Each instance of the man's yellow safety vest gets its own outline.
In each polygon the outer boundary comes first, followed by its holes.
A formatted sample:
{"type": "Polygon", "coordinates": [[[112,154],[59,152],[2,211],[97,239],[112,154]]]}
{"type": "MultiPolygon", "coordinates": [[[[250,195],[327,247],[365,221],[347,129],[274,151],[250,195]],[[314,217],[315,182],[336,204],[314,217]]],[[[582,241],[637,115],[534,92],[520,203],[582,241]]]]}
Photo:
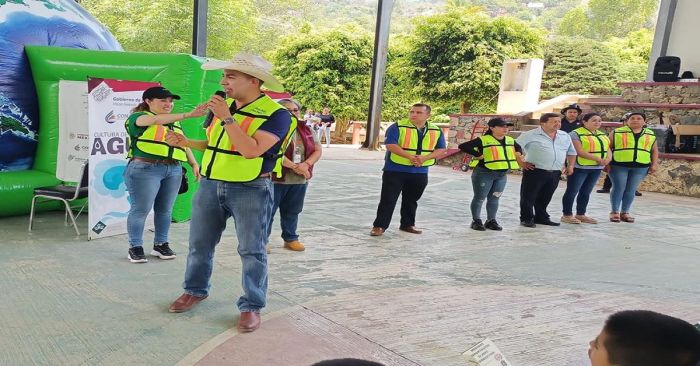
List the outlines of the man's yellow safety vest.
{"type": "MultiPolygon", "coordinates": [[[[603,159],[607,158],[607,153],[610,146],[610,141],[607,135],[599,130],[592,132],[584,127],[580,127],[573,131],[578,135],[582,146],[582,150],[595,155],[599,156],[603,159]]],[[[600,164],[593,160],[584,158],[579,155],[577,158],[577,163],[582,166],[597,166],[600,164]]]]}
{"type": "MultiPolygon", "coordinates": [[[[399,133],[398,145],[404,150],[415,155],[428,155],[434,151],[440,136],[441,132],[440,128],[431,123],[426,123],[426,131],[419,142],[418,129],[409,120],[405,119],[397,122],[399,133]]],[[[390,160],[398,165],[413,166],[410,160],[394,153],[390,153],[390,160]]],[[[425,167],[434,165],[437,159],[428,159],[421,165],[425,167]]]]}
{"type": "Polygon", "coordinates": [[[634,162],[642,164],[651,164],[651,152],[656,140],[655,132],[645,127],[637,139],[632,131],[627,125],[614,130],[613,153],[613,162],[634,162]]]}
{"type": "MultiPolygon", "coordinates": [[[[165,141],[165,137],[167,129],[183,134],[183,131],[179,122],[175,122],[165,125],[158,125],[156,124],[148,126],[142,134],[138,136],[132,137],[132,141],[127,156],[129,158],[133,157],[132,149],[135,148],[142,152],[160,157],[174,159],[180,161],[187,161],[187,156],[184,148],[169,146],[165,141]]],[[[155,114],[149,111],[142,111],[147,115],[155,116],[155,114]]],[[[128,120],[125,123],[125,128],[129,131],[128,120]]]]}
{"type": "MultiPolygon", "coordinates": [[[[265,155],[248,159],[244,158],[231,142],[220,120],[215,117],[207,128],[206,132],[208,144],[202,159],[201,174],[209,179],[230,182],[249,182],[259,177],[262,172],[264,157],[270,158],[281,159],[283,152],[282,148],[286,146],[296,126],[290,122],[290,128],[283,140],[280,149],[274,157],[266,156],[265,155]]],[[[232,116],[234,120],[247,135],[252,137],[255,133],[268,119],[275,111],[285,108],[265,94],[251,103],[234,112],[232,116]]],[[[281,163],[277,161],[273,172],[279,176],[281,172],[281,163]]],[[[230,107],[235,101],[229,97],[226,102],[230,107]]]]}
{"type": "MultiPolygon", "coordinates": [[[[503,143],[491,135],[484,135],[478,138],[480,138],[482,142],[482,152],[484,165],[487,169],[496,170],[518,169],[519,166],[516,160],[515,141],[511,136],[505,136],[505,147],[501,144],[503,143]]],[[[478,165],[480,160],[476,159],[472,159],[469,166],[474,167],[478,165]]]]}
{"type": "Polygon", "coordinates": [[[280,148],[280,156],[278,160],[277,160],[273,169],[273,174],[274,172],[276,178],[281,178],[283,166],[282,165],[284,158],[284,154],[287,150],[292,141],[295,132],[299,122],[297,118],[290,112],[291,122],[290,129],[286,135],[284,139],[280,148]]]}

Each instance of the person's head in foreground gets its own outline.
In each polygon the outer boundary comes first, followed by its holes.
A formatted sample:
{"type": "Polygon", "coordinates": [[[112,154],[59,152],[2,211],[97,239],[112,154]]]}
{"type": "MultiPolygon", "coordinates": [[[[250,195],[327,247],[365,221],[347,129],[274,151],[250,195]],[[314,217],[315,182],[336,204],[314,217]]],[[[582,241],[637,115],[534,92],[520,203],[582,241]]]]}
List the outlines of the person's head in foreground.
{"type": "Polygon", "coordinates": [[[592,366],[700,366],[700,331],[689,323],[683,320],[651,311],[639,310],[631,310],[615,313],[609,317],[599,335],[591,341],[588,353],[592,366]]]}
{"type": "Polygon", "coordinates": [[[343,359],[339,359],[327,360],[316,363],[311,366],[384,366],[383,364],[371,361],[364,360],[351,358],[345,358],[343,359]]]}

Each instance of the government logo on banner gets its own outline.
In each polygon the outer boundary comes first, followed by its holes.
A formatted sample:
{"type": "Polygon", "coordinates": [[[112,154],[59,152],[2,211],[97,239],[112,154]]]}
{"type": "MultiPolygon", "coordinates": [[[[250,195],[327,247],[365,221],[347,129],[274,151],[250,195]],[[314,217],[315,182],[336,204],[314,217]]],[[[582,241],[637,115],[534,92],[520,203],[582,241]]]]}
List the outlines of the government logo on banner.
{"type": "MultiPolygon", "coordinates": [[[[126,158],[130,141],[124,125],[133,108],[140,104],[143,92],[150,87],[161,85],[157,83],[95,78],[87,78],[89,141],[88,145],[89,155],[89,240],[126,233],[126,220],[130,207],[130,197],[124,181],[124,172],[128,162],[126,158]]],[[[146,221],[147,227],[153,223],[152,211],[146,221]]]]}

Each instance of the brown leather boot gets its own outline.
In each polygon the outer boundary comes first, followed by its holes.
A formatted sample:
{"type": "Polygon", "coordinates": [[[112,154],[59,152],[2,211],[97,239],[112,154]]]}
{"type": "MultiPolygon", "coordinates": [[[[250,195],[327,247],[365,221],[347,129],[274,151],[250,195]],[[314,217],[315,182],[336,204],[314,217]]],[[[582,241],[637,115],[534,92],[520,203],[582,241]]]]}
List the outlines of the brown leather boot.
{"type": "Polygon", "coordinates": [[[422,230],[418,229],[414,226],[403,226],[399,228],[399,230],[415,234],[421,234],[422,232],[422,230]]]}
{"type": "Polygon", "coordinates": [[[370,230],[370,235],[373,236],[379,236],[383,235],[384,231],[385,231],[383,228],[379,227],[373,227],[371,231],[370,230]]]}
{"type": "Polygon", "coordinates": [[[239,320],[237,327],[240,332],[250,332],[254,331],[259,328],[261,322],[261,318],[259,313],[250,311],[241,312],[239,320]]]}
{"type": "Polygon", "coordinates": [[[169,312],[174,313],[179,313],[188,311],[198,303],[203,300],[208,296],[200,297],[185,293],[182,295],[172,303],[169,309],[169,312]]]}

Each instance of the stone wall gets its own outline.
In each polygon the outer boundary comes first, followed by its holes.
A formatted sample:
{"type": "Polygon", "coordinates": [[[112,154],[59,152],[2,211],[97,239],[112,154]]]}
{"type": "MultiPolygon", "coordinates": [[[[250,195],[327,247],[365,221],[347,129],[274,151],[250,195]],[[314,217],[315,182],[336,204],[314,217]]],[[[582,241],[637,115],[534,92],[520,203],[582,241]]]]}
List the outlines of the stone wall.
{"type": "Polygon", "coordinates": [[[470,140],[473,129],[476,123],[478,122],[480,126],[487,126],[488,120],[498,117],[511,122],[517,126],[520,125],[520,121],[518,117],[511,115],[479,114],[457,114],[450,116],[450,131],[447,143],[449,148],[455,148],[461,143],[470,140]]]}
{"type": "Polygon", "coordinates": [[[625,102],[642,103],[682,104],[696,104],[700,103],[700,83],[685,83],[678,82],[674,83],[620,83],[619,86],[622,91],[622,97],[625,102]]]}
{"type": "Polygon", "coordinates": [[[661,158],[659,162],[659,170],[653,174],[648,175],[644,180],[640,186],[640,190],[696,197],[700,197],[700,161],[691,161],[679,159],[669,159],[661,158]]]}
{"type": "MultiPolygon", "coordinates": [[[[515,124],[515,129],[522,124],[521,118],[511,115],[479,114],[456,114],[450,116],[450,126],[447,138],[447,149],[457,149],[458,145],[471,139],[471,135],[474,127],[478,122],[480,126],[487,126],[488,120],[498,117],[515,124]]],[[[440,160],[439,164],[458,168],[466,153],[458,152],[456,154],[440,160]]]]}
{"type": "Polygon", "coordinates": [[[700,109],[680,108],[640,107],[638,108],[626,106],[590,105],[595,112],[599,113],[604,121],[618,121],[626,113],[630,111],[643,111],[647,117],[647,123],[652,126],[660,125],[662,120],[664,125],[676,124],[691,125],[700,125],[700,109]]]}

